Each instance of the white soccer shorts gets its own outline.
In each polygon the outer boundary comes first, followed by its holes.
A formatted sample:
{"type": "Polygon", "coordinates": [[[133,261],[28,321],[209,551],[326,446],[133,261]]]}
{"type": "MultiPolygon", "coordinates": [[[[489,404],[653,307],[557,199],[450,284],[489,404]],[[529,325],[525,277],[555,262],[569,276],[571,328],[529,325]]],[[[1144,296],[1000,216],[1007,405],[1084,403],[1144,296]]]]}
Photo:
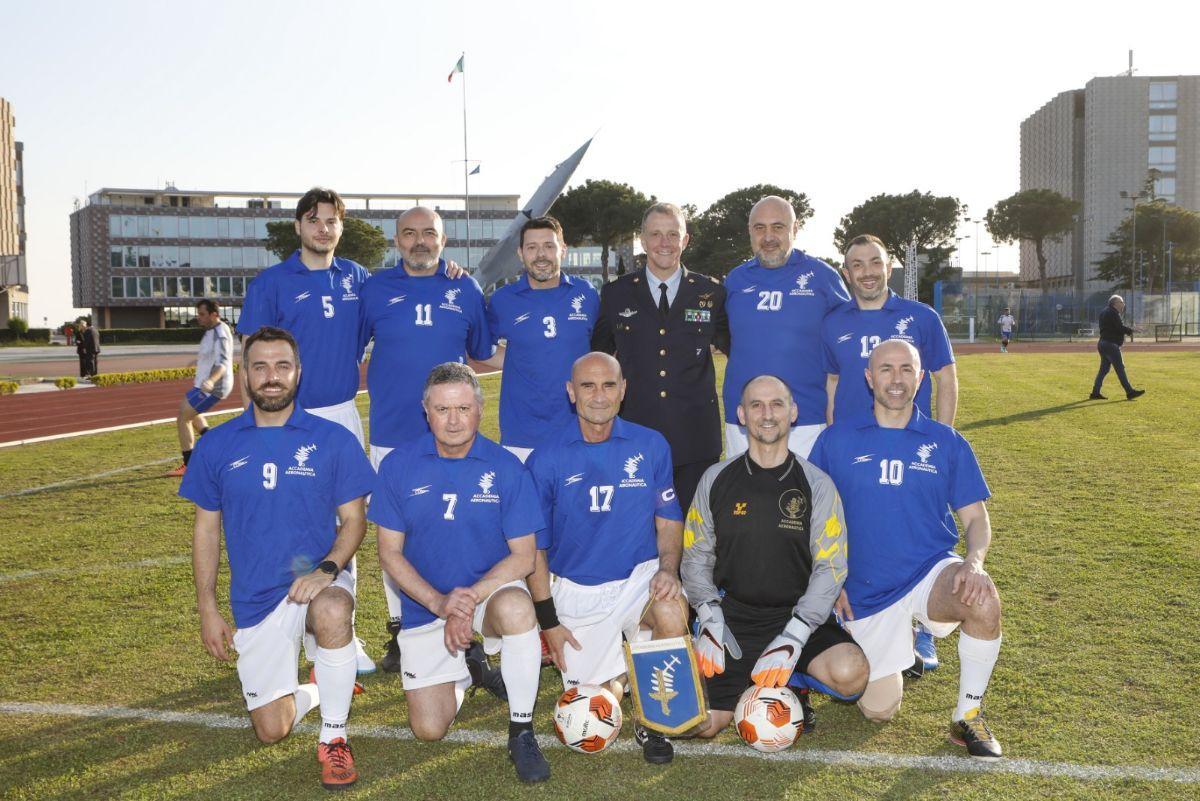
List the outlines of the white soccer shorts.
{"type": "MultiPolygon", "coordinates": [[[[792,428],[789,437],[789,450],[802,458],[807,459],[818,436],[827,427],[822,423],[812,425],[796,426],[792,428]]],[[[745,452],[749,448],[746,427],[731,423],[726,423],[725,430],[726,445],[724,458],[728,459],[745,452]]]]}
{"type": "Polygon", "coordinates": [[[306,408],[306,412],[322,418],[337,423],[355,435],[360,445],[364,446],[365,438],[361,419],[356,406],[355,399],[351,398],[345,402],[326,407],[306,408]]]}

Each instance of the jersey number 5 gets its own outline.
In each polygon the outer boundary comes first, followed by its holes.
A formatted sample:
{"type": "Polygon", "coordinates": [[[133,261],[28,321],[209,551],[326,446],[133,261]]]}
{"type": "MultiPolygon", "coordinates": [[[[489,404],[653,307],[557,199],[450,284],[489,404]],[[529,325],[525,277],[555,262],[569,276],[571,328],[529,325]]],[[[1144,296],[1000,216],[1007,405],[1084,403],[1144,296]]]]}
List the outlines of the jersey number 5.
{"type": "Polygon", "coordinates": [[[321,296],[322,306],[325,319],[326,318],[332,318],[335,314],[335,308],[332,302],[332,296],[321,296]]]}

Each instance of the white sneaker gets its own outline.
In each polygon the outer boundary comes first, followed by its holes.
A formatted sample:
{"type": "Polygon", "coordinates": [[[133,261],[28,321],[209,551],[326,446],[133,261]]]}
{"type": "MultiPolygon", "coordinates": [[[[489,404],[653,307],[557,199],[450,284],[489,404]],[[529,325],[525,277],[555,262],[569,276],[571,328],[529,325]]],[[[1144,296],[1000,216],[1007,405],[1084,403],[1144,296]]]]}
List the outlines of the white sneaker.
{"type": "Polygon", "coordinates": [[[362,675],[374,673],[377,669],[375,663],[365,651],[363,641],[356,637],[355,640],[357,674],[362,675]]]}

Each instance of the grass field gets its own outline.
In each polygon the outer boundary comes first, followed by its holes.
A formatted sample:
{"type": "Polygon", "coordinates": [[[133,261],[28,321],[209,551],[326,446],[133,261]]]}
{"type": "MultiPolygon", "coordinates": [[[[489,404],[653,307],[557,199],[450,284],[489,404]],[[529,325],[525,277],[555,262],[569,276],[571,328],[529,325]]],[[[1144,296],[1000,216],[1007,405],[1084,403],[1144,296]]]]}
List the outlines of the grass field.
{"type": "MultiPolygon", "coordinates": [[[[406,711],[398,677],[380,674],[365,678],[367,693],[355,701],[350,728],[361,778],[347,798],[402,798],[822,798],[1178,799],[1200,797],[1200,637],[1200,533],[1200,426],[1191,381],[1200,366],[1200,353],[1137,354],[1127,359],[1135,383],[1151,391],[1139,401],[1085,402],[1096,360],[1092,354],[983,354],[961,357],[959,426],[974,446],[995,496],[990,504],[995,537],[988,565],[1004,599],[1004,646],[987,700],[989,717],[1009,759],[982,771],[944,738],[958,683],[955,639],[941,643],[942,670],[910,684],[899,717],[886,727],[866,723],[855,708],[818,699],[818,729],[779,759],[761,759],[727,732],[715,747],[686,744],[667,768],[647,766],[623,734],[624,747],[591,758],[548,747],[554,777],[547,786],[520,787],[502,749],[506,711],[486,694],[466,700],[451,742],[421,745],[405,737],[406,711]]],[[[0,659],[0,799],[126,798],[321,798],[312,727],[276,746],[261,747],[246,726],[235,670],[206,656],[199,642],[189,561],[191,506],[173,495],[178,482],[158,477],[175,448],[173,427],[160,426],[0,450],[0,631],[8,641],[0,659]]],[[[359,631],[378,656],[385,615],[372,529],[360,554],[359,631]]],[[[546,670],[537,715],[539,734],[552,732],[547,713],[559,683],[546,670]]],[[[485,431],[495,435],[498,378],[491,377],[485,431]]]]}

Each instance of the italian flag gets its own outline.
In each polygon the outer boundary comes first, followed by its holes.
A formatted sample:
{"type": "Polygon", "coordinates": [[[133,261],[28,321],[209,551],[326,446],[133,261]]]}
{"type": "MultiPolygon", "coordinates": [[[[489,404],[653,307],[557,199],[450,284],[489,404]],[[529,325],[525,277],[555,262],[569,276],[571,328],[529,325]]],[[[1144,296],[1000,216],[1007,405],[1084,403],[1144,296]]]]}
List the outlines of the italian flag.
{"type": "Polygon", "coordinates": [[[465,54],[461,56],[448,76],[448,82],[452,82],[453,78],[456,73],[464,73],[464,64],[465,54]]]}

